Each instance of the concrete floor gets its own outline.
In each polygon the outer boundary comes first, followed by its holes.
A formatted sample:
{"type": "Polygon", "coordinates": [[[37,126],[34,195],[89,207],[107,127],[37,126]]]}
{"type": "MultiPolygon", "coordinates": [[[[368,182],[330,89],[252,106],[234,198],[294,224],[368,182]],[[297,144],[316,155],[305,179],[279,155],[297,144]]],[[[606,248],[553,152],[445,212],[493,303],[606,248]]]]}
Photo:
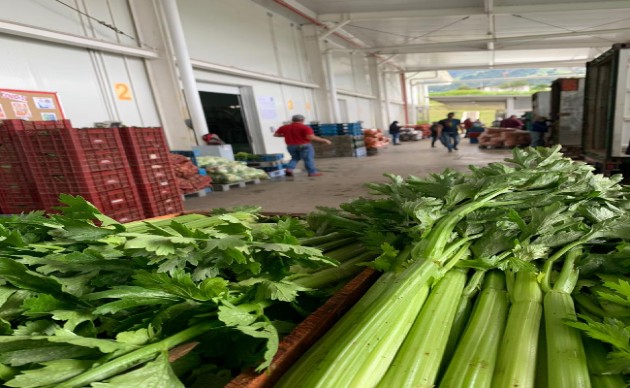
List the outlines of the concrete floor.
{"type": "MultiPolygon", "coordinates": [[[[432,149],[428,138],[415,142],[403,142],[401,146],[392,146],[379,150],[378,155],[366,157],[322,158],[316,160],[317,167],[325,175],[310,179],[303,170],[291,178],[287,177],[265,180],[256,185],[250,184],[242,188],[236,187],[224,192],[214,191],[204,197],[187,198],[185,202],[185,210],[210,210],[214,208],[230,209],[236,206],[259,206],[263,212],[276,213],[307,213],[319,206],[336,207],[342,203],[368,194],[364,184],[370,182],[384,182],[388,180],[382,174],[391,173],[407,177],[411,175],[419,177],[442,171],[448,167],[465,172],[469,165],[484,165],[491,162],[500,161],[512,154],[507,150],[481,150],[474,144],[470,144],[468,139],[463,139],[458,151],[449,152],[439,143],[432,149]]],[[[303,169],[303,165],[301,161],[297,167],[303,169]]]]}

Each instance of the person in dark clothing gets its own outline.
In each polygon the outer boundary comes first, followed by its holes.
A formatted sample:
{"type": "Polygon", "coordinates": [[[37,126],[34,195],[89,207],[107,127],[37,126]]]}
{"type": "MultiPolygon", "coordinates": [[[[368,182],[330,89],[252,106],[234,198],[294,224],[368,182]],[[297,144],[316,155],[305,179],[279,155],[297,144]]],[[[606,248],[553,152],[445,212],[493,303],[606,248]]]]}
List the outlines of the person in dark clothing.
{"type": "Polygon", "coordinates": [[[443,126],[442,130],[441,139],[444,145],[448,148],[448,152],[452,152],[453,149],[458,150],[457,146],[460,140],[459,131],[461,124],[461,120],[453,118],[455,113],[451,112],[447,114],[447,118],[440,121],[439,124],[443,126]]]}
{"type": "Polygon", "coordinates": [[[541,116],[536,118],[532,123],[532,128],[530,131],[531,142],[530,145],[532,147],[545,146],[545,142],[544,137],[546,132],[547,134],[549,127],[548,122],[546,117],[541,116]]]}
{"type": "Polygon", "coordinates": [[[432,140],[431,145],[432,148],[435,148],[435,143],[437,139],[441,136],[442,126],[439,122],[434,122],[430,128],[431,132],[431,136],[432,140]]]}
{"type": "Polygon", "coordinates": [[[394,121],[390,124],[389,128],[389,132],[392,137],[392,141],[393,145],[400,145],[400,133],[402,126],[398,125],[398,121],[394,121]]]}

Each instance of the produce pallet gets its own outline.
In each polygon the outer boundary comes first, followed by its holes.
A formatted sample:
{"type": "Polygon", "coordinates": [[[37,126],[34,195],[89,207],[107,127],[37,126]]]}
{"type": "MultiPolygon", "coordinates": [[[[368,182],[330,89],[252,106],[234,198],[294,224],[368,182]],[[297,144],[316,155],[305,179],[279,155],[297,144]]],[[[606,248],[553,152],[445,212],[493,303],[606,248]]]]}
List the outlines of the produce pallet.
{"type": "Polygon", "coordinates": [[[260,184],[260,179],[257,178],[257,179],[245,181],[241,181],[232,183],[223,184],[217,183],[213,183],[212,186],[213,190],[218,191],[228,191],[232,188],[240,188],[244,187],[248,184],[260,184]]]}

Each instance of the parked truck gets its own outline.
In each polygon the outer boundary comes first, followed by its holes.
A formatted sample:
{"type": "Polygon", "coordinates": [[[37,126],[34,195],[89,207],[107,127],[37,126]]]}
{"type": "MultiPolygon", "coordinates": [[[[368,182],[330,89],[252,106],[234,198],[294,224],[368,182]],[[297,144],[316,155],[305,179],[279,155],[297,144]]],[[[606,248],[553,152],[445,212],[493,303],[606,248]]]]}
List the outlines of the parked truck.
{"type": "Polygon", "coordinates": [[[584,161],[593,165],[606,176],[617,173],[623,173],[626,179],[630,178],[630,157],[627,153],[630,140],[630,78],[630,48],[626,48],[624,44],[620,44],[587,63],[584,106],[583,135],[582,144],[584,161]]]}
{"type": "Polygon", "coordinates": [[[552,121],[549,142],[551,145],[558,144],[562,145],[565,153],[575,157],[581,153],[582,133],[583,107],[585,83],[584,78],[559,78],[552,82],[550,98],[550,117],[552,121]]]}

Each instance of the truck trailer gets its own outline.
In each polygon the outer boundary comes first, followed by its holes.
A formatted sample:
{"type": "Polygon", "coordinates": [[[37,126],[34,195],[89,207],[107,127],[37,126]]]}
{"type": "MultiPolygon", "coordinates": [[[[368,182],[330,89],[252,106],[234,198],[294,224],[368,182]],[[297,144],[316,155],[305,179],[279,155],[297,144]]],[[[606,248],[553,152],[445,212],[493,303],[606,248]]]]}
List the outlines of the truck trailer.
{"type": "Polygon", "coordinates": [[[558,144],[562,145],[565,152],[574,155],[579,153],[581,149],[583,120],[583,111],[585,82],[584,78],[559,78],[552,82],[551,89],[550,114],[552,122],[549,143],[553,145],[558,144]]]}
{"type": "Polygon", "coordinates": [[[599,172],[607,176],[621,172],[627,180],[630,176],[630,156],[628,152],[630,137],[630,50],[625,44],[619,44],[588,63],[586,74],[582,147],[583,157],[586,162],[595,166],[599,172]]]}

